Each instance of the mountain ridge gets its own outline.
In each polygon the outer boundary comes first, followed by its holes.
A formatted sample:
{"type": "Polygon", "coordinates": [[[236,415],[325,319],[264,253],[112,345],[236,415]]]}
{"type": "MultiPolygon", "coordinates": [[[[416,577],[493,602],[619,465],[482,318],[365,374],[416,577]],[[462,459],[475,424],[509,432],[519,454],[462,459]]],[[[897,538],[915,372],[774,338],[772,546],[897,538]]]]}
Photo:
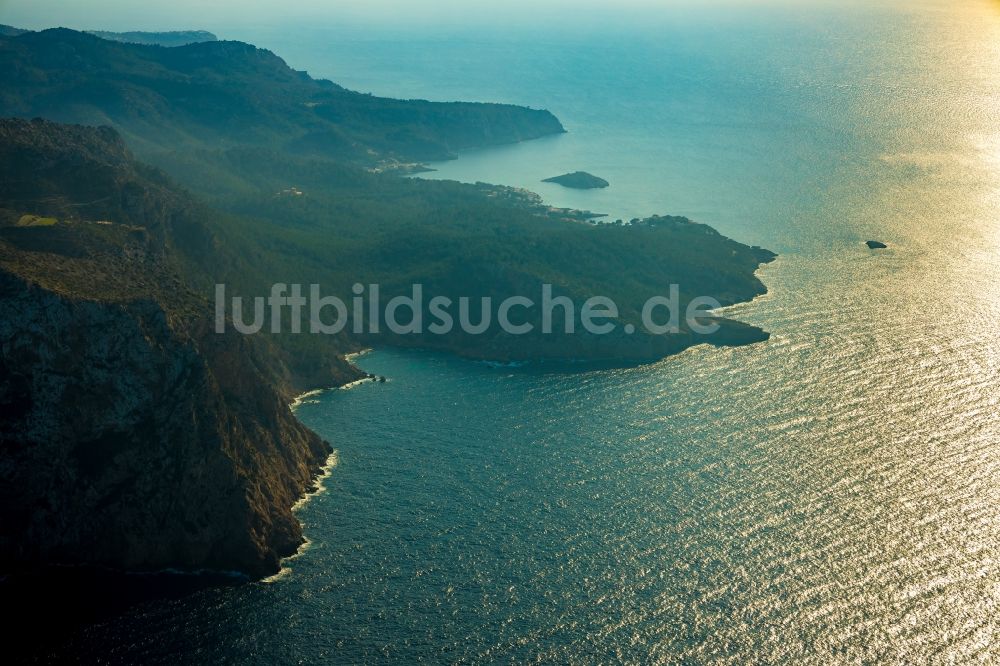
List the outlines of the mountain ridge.
{"type": "Polygon", "coordinates": [[[156,31],[133,31],[119,32],[95,30],[91,30],[86,33],[108,40],[132,43],[156,45],[168,47],[183,46],[192,43],[212,41],[217,41],[218,37],[213,33],[202,30],[156,31]]]}
{"type": "Polygon", "coordinates": [[[185,148],[250,145],[267,146],[295,154],[312,154],[369,166],[396,161],[414,162],[454,158],[461,150],[531,139],[566,131],[550,112],[502,104],[387,99],[350,91],[330,81],[314,79],[304,72],[293,70],[276,54],[239,41],[207,41],[170,48],[110,41],[69,29],[57,28],[0,38],[0,106],[6,114],[28,118],[39,115],[62,122],[113,126],[128,137],[133,148],[144,157],[185,148]]]}

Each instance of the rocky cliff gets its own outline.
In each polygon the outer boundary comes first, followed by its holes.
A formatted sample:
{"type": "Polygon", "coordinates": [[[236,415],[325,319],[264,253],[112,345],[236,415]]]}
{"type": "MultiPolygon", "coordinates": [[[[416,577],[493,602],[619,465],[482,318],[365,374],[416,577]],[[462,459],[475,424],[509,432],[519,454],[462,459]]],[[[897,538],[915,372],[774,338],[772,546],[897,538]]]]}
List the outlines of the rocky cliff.
{"type": "MultiPolygon", "coordinates": [[[[187,240],[208,234],[182,196],[138,169],[113,131],[40,122],[0,121],[0,448],[0,563],[6,571],[25,563],[86,563],[141,571],[169,567],[237,570],[256,577],[277,571],[279,558],[293,552],[303,539],[290,507],[307,490],[332,449],[297,421],[287,406],[296,389],[279,353],[265,340],[214,332],[210,304],[190,289],[177,268],[195,260],[180,257],[187,240]]],[[[345,363],[337,369],[349,380],[353,371],[345,363]]]]}
{"type": "Polygon", "coordinates": [[[0,527],[0,558],[6,563],[30,562],[91,563],[138,570],[171,567],[236,569],[255,576],[276,572],[279,557],[292,553],[302,540],[300,527],[290,511],[328,455],[331,448],[294,419],[260,351],[244,336],[217,336],[202,322],[175,321],[155,299],[112,301],[67,297],[4,270],[0,275],[0,494],[5,519],[0,527]]]}

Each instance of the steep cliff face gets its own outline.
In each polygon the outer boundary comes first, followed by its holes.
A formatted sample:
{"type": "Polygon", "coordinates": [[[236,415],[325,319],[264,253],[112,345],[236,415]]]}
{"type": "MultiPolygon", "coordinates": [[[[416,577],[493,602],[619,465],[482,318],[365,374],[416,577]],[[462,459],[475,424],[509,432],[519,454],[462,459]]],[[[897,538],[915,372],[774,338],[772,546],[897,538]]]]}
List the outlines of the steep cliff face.
{"type": "Polygon", "coordinates": [[[0,275],[0,492],[5,519],[0,527],[0,557],[7,562],[84,562],[136,569],[172,567],[237,569],[256,576],[276,571],[279,557],[293,552],[301,541],[301,529],[289,510],[329,454],[329,446],[295,420],[259,351],[244,336],[218,336],[201,322],[174,321],[155,300],[105,302],[65,297],[7,273],[0,275]]]}
{"type": "MultiPolygon", "coordinates": [[[[0,567],[7,571],[25,563],[82,563],[136,570],[170,567],[237,570],[256,577],[277,571],[279,558],[293,552],[303,539],[292,509],[329,455],[331,447],[297,421],[288,408],[296,378],[267,340],[214,332],[211,305],[191,289],[191,278],[179,270],[197,263],[201,257],[183,250],[196,246],[210,254],[213,240],[189,200],[131,160],[114,131],[21,121],[0,121],[0,356],[0,567]]],[[[347,364],[337,369],[351,379],[347,364]]]]}

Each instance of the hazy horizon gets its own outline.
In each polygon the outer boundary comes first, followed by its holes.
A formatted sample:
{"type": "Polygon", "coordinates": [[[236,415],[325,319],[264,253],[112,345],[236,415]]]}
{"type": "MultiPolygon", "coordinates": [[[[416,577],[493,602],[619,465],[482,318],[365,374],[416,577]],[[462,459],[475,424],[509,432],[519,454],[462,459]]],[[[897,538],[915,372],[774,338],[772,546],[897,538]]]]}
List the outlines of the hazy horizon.
{"type": "MultiPolygon", "coordinates": [[[[105,0],[82,6],[57,0],[0,0],[0,23],[33,30],[61,27],[83,30],[135,30],[158,31],[202,29],[222,32],[228,27],[260,26],[311,21],[336,21],[384,26],[430,26],[441,28],[488,24],[493,25],[527,24],[553,29],[552,20],[570,24],[589,23],[596,27],[612,22],[627,22],[638,17],[672,19],[701,14],[724,16],[730,12],[763,11],[800,12],[820,8],[830,9],[857,8],[878,9],[886,7],[901,9],[930,6],[949,7],[948,3],[936,0],[906,3],[901,0],[884,0],[878,2],[811,0],[805,3],[791,0],[710,0],[704,3],[693,0],[624,0],[613,5],[599,0],[554,0],[505,2],[444,0],[430,7],[407,0],[375,0],[371,2],[334,6],[315,0],[285,5],[259,0],[244,2],[225,0],[208,4],[191,0],[138,5],[124,0],[105,0]]],[[[984,0],[973,0],[972,4],[997,4],[984,0]]]]}

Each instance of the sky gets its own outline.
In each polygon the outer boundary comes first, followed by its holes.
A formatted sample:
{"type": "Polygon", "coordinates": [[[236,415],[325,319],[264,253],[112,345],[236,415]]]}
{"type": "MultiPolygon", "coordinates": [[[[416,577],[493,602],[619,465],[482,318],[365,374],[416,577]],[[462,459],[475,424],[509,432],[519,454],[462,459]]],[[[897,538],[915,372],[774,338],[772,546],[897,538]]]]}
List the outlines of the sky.
{"type": "MultiPolygon", "coordinates": [[[[354,22],[452,24],[494,22],[544,23],[589,14],[595,16],[633,12],[666,11],[682,11],[711,4],[720,7],[758,5],[800,7],[804,4],[846,4],[843,0],[627,0],[450,0],[115,0],[0,0],[0,23],[31,29],[61,26],[77,29],[146,30],[199,29],[222,30],[228,25],[291,23],[316,20],[349,20],[354,22]]],[[[931,0],[853,0],[860,4],[935,1],[931,0]]]]}
{"type": "MultiPolygon", "coordinates": [[[[197,23],[206,22],[215,25],[223,22],[284,21],[314,18],[352,17],[386,21],[420,19],[438,21],[446,21],[472,14],[531,14],[541,10],[558,10],[585,4],[590,0],[545,0],[530,2],[523,0],[356,0],[299,0],[284,2],[272,0],[172,0],[168,2],[149,0],[145,2],[130,0],[0,0],[0,21],[35,29],[58,24],[68,27],[161,29],[198,27],[197,23]]],[[[655,0],[623,0],[633,6],[656,4],[655,0]]]]}

